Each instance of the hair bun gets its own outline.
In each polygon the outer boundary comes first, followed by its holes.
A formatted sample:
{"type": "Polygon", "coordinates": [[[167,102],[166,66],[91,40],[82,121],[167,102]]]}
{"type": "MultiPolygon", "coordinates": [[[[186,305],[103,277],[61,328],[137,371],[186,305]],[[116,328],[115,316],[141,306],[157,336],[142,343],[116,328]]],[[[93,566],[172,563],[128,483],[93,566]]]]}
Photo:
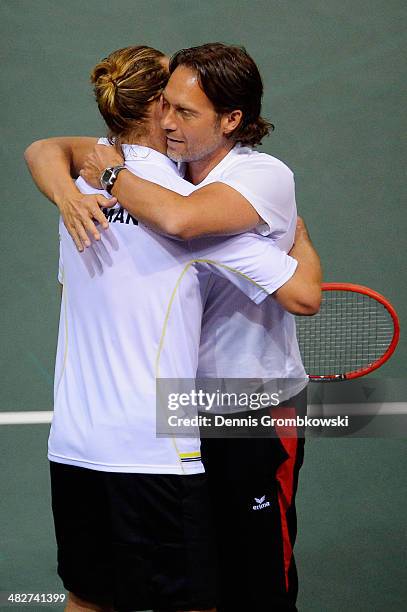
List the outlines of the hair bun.
{"type": "Polygon", "coordinates": [[[115,79],[112,75],[108,74],[109,75],[106,75],[107,84],[108,84],[112,85],[116,90],[118,86],[118,84],[116,78],[115,79]]]}
{"type": "Polygon", "coordinates": [[[135,46],[116,50],[96,65],[91,74],[91,82],[93,83],[95,96],[99,109],[109,128],[109,135],[116,138],[136,129],[140,132],[142,125],[149,116],[149,104],[165,86],[168,79],[168,71],[162,59],[166,56],[161,52],[146,46],[135,46]]]}
{"type": "Polygon", "coordinates": [[[116,94],[118,87],[118,85],[117,80],[110,75],[107,75],[106,87],[110,90],[109,91],[110,95],[114,98],[116,94]]]}
{"type": "Polygon", "coordinates": [[[100,100],[112,114],[115,112],[115,102],[118,86],[116,78],[112,74],[107,72],[96,74],[94,79],[95,87],[99,93],[100,100]]]}

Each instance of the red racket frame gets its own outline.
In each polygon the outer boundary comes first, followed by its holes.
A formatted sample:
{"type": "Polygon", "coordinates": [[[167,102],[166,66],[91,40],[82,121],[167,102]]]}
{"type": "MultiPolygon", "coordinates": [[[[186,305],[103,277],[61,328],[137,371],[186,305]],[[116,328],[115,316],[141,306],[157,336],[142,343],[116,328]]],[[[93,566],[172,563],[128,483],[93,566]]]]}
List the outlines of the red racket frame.
{"type": "Polygon", "coordinates": [[[398,343],[400,334],[400,328],[398,316],[392,304],[381,294],[365,286],[349,283],[322,283],[322,291],[330,291],[341,290],[354,292],[363,294],[376,300],[384,306],[392,318],[394,326],[394,331],[392,340],[388,348],[382,356],[367,367],[347,373],[336,375],[323,375],[319,376],[313,375],[309,375],[309,380],[315,382],[330,382],[354,379],[365,375],[377,369],[391,357],[398,343]]]}

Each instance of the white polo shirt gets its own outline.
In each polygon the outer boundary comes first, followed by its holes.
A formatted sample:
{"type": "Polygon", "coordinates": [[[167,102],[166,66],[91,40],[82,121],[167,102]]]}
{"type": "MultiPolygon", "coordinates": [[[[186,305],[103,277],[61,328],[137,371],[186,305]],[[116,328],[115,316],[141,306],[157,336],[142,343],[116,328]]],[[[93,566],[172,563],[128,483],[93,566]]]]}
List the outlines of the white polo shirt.
{"type": "MultiPolygon", "coordinates": [[[[216,275],[209,275],[202,281],[205,306],[203,318],[199,358],[198,376],[202,378],[240,378],[285,379],[284,383],[280,382],[283,393],[279,394],[281,402],[295,395],[306,386],[307,380],[298,345],[295,326],[295,317],[286,311],[272,298],[264,301],[257,308],[240,290],[216,275]]],[[[288,252],[293,244],[297,216],[293,173],[283,162],[269,155],[238,144],[229,153],[209,174],[199,187],[215,182],[227,184],[237,190],[252,204],[264,221],[256,228],[259,233],[266,235],[284,252],[288,252]]]]}
{"type": "MultiPolygon", "coordinates": [[[[196,438],[156,438],[156,411],[155,380],[158,373],[161,378],[195,378],[197,366],[202,306],[197,269],[190,263],[199,260],[201,266],[216,266],[217,274],[225,275],[258,304],[288,280],[295,271],[296,262],[273,246],[272,242],[256,233],[249,233],[222,239],[214,238],[190,243],[167,238],[149,230],[116,204],[115,209],[104,209],[110,223],[99,242],[94,241],[82,254],[78,252],[62,221],[60,225],[60,280],[64,284],[55,372],[54,415],[49,438],[48,459],[102,471],[183,474],[203,471],[200,455],[200,441],[196,438]]],[[[186,195],[195,188],[181,178],[175,165],[166,156],[145,147],[126,145],[124,149],[126,164],[135,174],[186,195]]],[[[97,193],[81,179],[76,183],[83,193],[97,193]]]]}

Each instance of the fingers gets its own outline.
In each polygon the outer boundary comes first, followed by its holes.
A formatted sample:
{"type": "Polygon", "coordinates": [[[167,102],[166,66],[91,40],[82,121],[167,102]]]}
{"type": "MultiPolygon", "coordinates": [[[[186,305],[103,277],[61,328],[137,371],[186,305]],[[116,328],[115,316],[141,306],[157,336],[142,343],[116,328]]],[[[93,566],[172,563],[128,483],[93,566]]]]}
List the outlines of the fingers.
{"type": "Polygon", "coordinates": [[[298,237],[302,235],[307,233],[307,228],[305,224],[304,220],[302,217],[298,216],[297,218],[296,229],[296,237],[298,237]]]}
{"type": "MultiPolygon", "coordinates": [[[[100,208],[96,208],[94,212],[93,213],[93,217],[97,223],[98,222],[101,225],[102,229],[107,230],[109,226],[107,219],[104,214],[100,208]]],[[[100,235],[99,238],[95,238],[97,239],[101,238],[100,237],[100,235]]]]}
{"type": "Polygon", "coordinates": [[[297,218],[297,223],[296,227],[297,231],[303,231],[307,229],[303,218],[299,216],[297,218]]]}
{"type": "Polygon", "coordinates": [[[102,227],[103,229],[108,230],[109,224],[105,216],[100,207],[106,208],[110,208],[114,206],[117,202],[117,198],[113,197],[109,199],[105,198],[105,196],[98,195],[96,198],[96,203],[99,205],[92,210],[93,217],[102,227]]]}
{"type": "Polygon", "coordinates": [[[69,225],[65,222],[66,227],[79,252],[83,252],[84,248],[84,243],[87,247],[86,242],[89,242],[87,235],[83,236],[83,228],[79,225],[69,225]]]}
{"type": "Polygon", "coordinates": [[[91,219],[86,219],[82,220],[75,220],[72,225],[67,226],[68,231],[72,238],[79,252],[83,252],[84,248],[91,246],[91,241],[89,235],[93,237],[96,240],[100,240],[101,236],[99,232],[91,219]]]}
{"type": "MultiPolygon", "coordinates": [[[[88,247],[89,247],[91,243],[89,238],[86,232],[84,227],[83,222],[76,221],[74,228],[74,230],[76,234],[79,239],[82,249],[78,249],[83,251],[83,246],[88,247]]],[[[73,237],[72,233],[71,234],[73,237]]],[[[76,241],[75,242],[77,245],[76,241]]]]}
{"type": "MultiPolygon", "coordinates": [[[[97,241],[101,239],[101,236],[92,219],[86,218],[88,219],[84,219],[83,223],[83,227],[85,232],[88,236],[90,235],[97,241]]],[[[85,246],[90,246],[90,242],[88,239],[88,244],[85,244],[85,246]]],[[[107,220],[104,217],[105,221],[107,220]]],[[[104,216],[102,212],[103,218],[104,216]]]]}
{"type": "Polygon", "coordinates": [[[117,203],[117,199],[113,197],[107,198],[98,194],[82,195],[78,198],[68,199],[60,209],[65,225],[77,248],[81,252],[87,247],[91,246],[91,239],[98,241],[101,239],[100,229],[107,230],[109,226],[108,221],[102,209],[112,207],[117,203]]]}
{"type": "Polygon", "coordinates": [[[118,199],[113,196],[109,197],[111,198],[109,199],[102,195],[97,195],[96,198],[96,203],[101,207],[106,208],[110,208],[117,204],[117,200],[118,199]]]}
{"type": "Polygon", "coordinates": [[[113,206],[117,203],[117,198],[113,196],[110,197],[110,199],[107,199],[103,196],[98,196],[98,203],[102,205],[103,207],[107,207],[109,208],[113,206]],[[99,202],[100,197],[102,200],[102,202],[99,202]]]}
{"type": "Polygon", "coordinates": [[[103,212],[98,206],[95,206],[90,209],[87,209],[83,214],[81,218],[76,220],[75,228],[78,235],[84,246],[89,247],[91,243],[89,236],[93,237],[94,240],[98,241],[101,239],[101,235],[95,223],[99,223],[104,230],[108,229],[109,224],[103,212]]]}
{"type": "MultiPolygon", "coordinates": [[[[117,202],[116,198],[112,198],[108,199],[101,195],[97,195],[92,198],[82,201],[82,212],[81,216],[78,220],[80,225],[88,236],[92,236],[95,240],[99,241],[101,239],[101,235],[95,224],[99,224],[104,230],[108,230],[109,224],[101,208],[108,208],[114,206],[117,202]]],[[[85,245],[86,246],[90,246],[89,240],[85,245]]],[[[81,233],[81,240],[83,237],[83,233],[81,233]]]]}
{"type": "Polygon", "coordinates": [[[71,237],[75,244],[75,245],[79,252],[82,252],[84,249],[82,242],[79,237],[79,236],[74,228],[71,228],[68,230],[71,237]]]}

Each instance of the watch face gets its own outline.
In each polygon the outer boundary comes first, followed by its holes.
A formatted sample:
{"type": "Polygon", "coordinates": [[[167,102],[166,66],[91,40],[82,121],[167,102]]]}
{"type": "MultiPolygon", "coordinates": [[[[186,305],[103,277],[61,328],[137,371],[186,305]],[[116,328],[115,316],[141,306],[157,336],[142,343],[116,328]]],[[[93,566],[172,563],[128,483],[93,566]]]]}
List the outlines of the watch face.
{"type": "Polygon", "coordinates": [[[101,177],[101,181],[105,184],[107,184],[111,178],[112,170],[111,168],[106,168],[101,177]]]}

